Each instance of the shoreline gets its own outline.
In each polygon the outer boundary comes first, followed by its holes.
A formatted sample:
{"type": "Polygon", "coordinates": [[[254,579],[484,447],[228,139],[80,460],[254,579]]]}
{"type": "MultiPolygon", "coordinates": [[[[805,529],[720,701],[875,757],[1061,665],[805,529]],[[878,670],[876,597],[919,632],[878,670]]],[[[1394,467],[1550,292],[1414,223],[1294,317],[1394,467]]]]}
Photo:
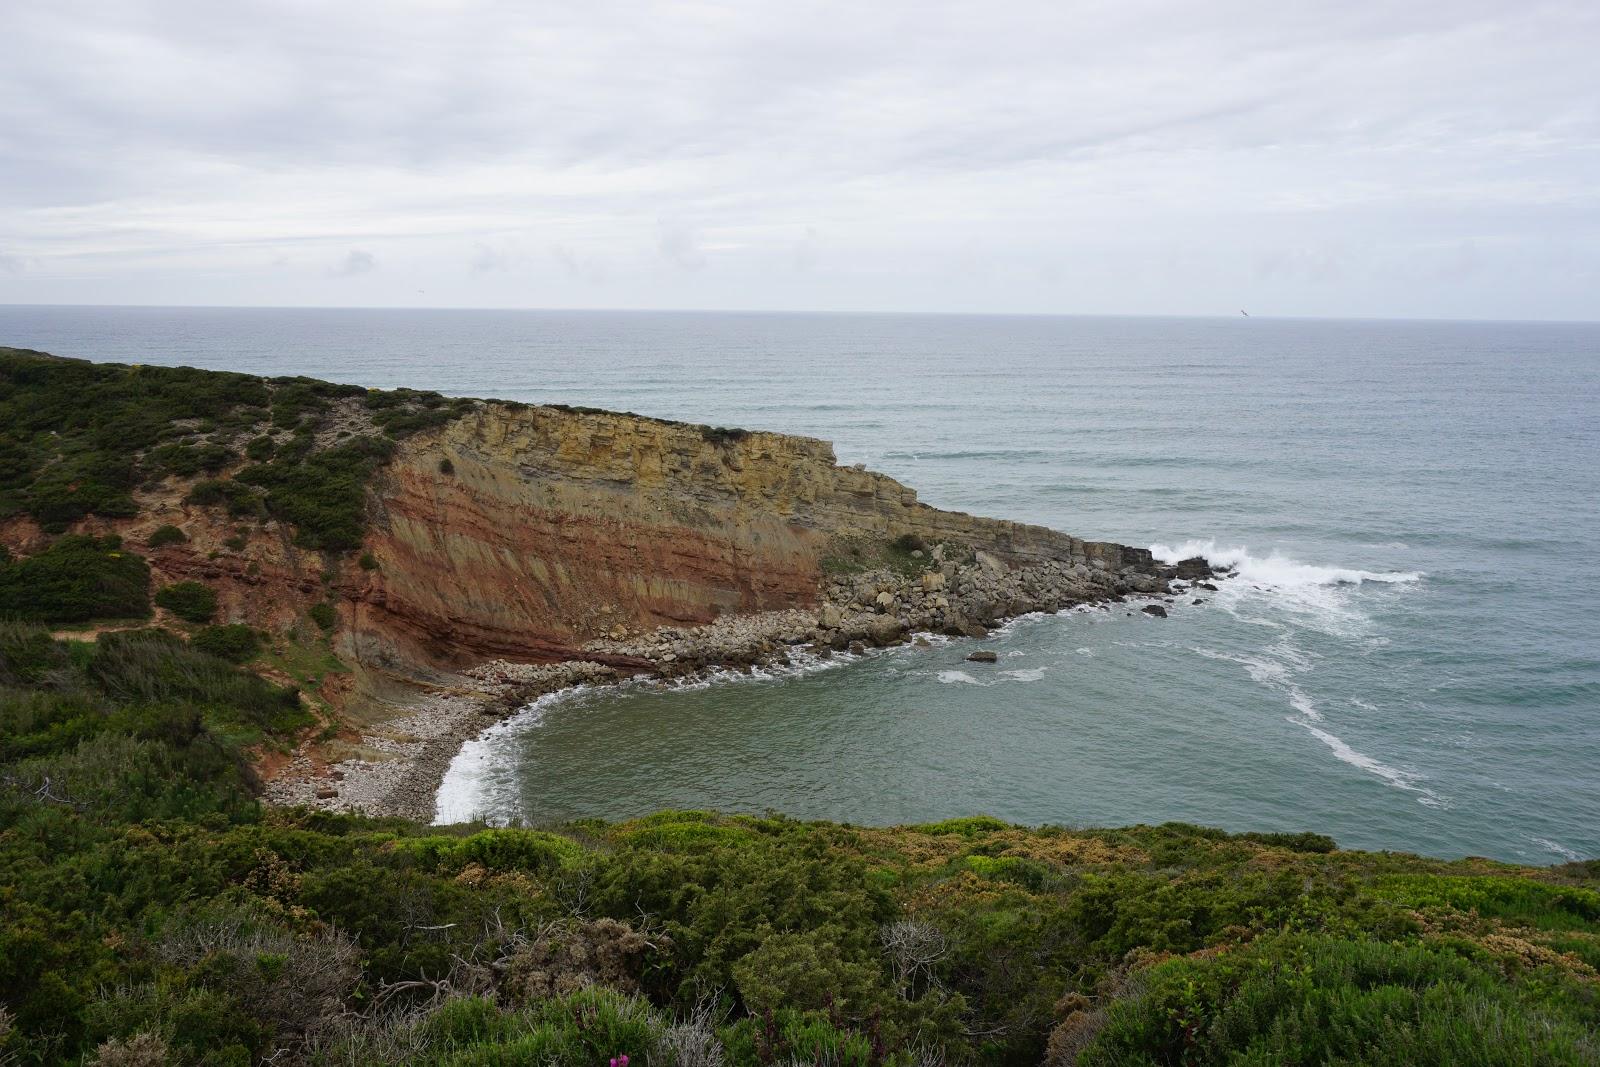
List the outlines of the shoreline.
{"type": "Polygon", "coordinates": [[[582,652],[648,661],[653,668],[629,671],[580,658],[546,665],[492,660],[460,672],[458,687],[432,687],[415,704],[367,728],[357,743],[340,745],[344,759],[320,759],[303,745],[262,788],[263,803],[434,822],[439,789],[462,746],[542,697],[584,685],[616,685],[635,678],[661,682],[700,679],[731,670],[790,666],[795,649],[823,658],[864,655],[868,649],[924,643],[930,635],[981,640],[999,626],[1028,614],[1056,614],[1085,605],[1109,606],[1139,598],[1159,616],[1178,594],[1216,589],[1212,582],[1233,574],[1198,557],[1147,571],[1129,567],[1119,571],[1054,561],[1015,569],[980,551],[962,565],[944,561],[941,544],[931,552],[930,569],[908,575],[881,568],[822,580],[817,607],[726,616],[694,628],[665,627],[639,634],[618,633],[585,643],[582,652]]]}

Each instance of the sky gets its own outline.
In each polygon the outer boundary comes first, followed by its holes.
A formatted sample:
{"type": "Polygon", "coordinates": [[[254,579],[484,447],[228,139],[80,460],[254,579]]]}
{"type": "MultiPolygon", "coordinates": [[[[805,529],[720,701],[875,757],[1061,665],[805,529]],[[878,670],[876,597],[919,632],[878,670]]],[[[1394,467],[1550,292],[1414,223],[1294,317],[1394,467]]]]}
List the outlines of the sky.
{"type": "Polygon", "coordinates": [[[734,309],[1491,318],[1600,320],[1600,3],[1452,0],[1008,2],[741,0],[725,3],[245,0],[8,0],[0,6],[0,303],[734,309]]]}

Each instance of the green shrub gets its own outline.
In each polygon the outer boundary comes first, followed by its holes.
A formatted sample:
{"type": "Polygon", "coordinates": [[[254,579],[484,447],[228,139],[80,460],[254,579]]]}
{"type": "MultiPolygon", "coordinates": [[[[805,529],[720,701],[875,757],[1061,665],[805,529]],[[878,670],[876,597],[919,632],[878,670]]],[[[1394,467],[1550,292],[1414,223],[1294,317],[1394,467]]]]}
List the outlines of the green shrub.
{"type": "Polygon", "coordinates": [[[408,856],[421,867],[431,871],[458,872],[470,863],[491,871],[520,871],[532,874],[548,874],[582,864],[589,855],[583,847],[568,838],[542,831],[519,829],[496,829],[482,831],[463,838],[434,835],[395,841],[393,848],[397,854],[408,856]]]}
{"type": "Polygon", "coordinates": [[[313,604],[308,611],[309,618],[325,631],[333,630],[337,622],[337,613],[333,604],[324,601],[313,604]]]}
{"type": "Polygon", "coordinates": [[[145,463],[151,467],[184,477],[191,477],[203,471],[215,474],[237,458],[237,454],[227,447],[215,444],[197,445],[167,444],[151,450],[145,455],[145,463]]]}
{"type": "Polygon", "coordinates": [[[440,459],[438,466],[438,470],[440,474],[448,476],[453,475],[455,471],[454,465],[452,461],[448,456],[440,459]]]}
{"type": "Polygon", "coordinates": [[[189,538],[176,526],[169,524],[163,524],[155,529],[149,536],[146,543],[151,548],[156,548],[171,544],[185,543],[189,538]]]}
{"type": "Polygon", "coordinates": [[[1309,832],[1292,833],[1278,832],[1250,832],[1238,835],[1239,839],[1252,841],[1274,847],[1283,848],[1298,852],[1320,854],[1330,853],[1336,850],[1337,844],[1333,838],[1326,835],[1309,832]]]}
{"type": "Polygon", "coordinates": [[[286,732],[309,720],[295,690],[281,688],[158,629],[103,633],[97,641],[89,672],[99,688],[118,702],[176,702],[211,708],[228,718],[277,732],[286,732]]]}
{"type": "Polygon", "coordinates": [[[191,647],[229,662],[240,663],[250,659],[259,651],[260,645],[259,637],[251,627],[241,624],[230,624],[218,626],[207,626],[195,633],[190,640],[191,647]]]}
{"type": "Polygon", "coordinates": [[[379,568],[378,560],[369,552],[363,552],[359,558],[358,562],[361,569],[368,571],[375,570],[379,568]]]}
{"type": "Polygon", "coordinates": [[[1600,921],[1600,891],[1577,886],[1548,885],[1521,878],[1499,877],[1470,877],[1418,874],[1389,876],[1376,881],[1374,890],[1392,903],[1409,908],[1444,909],[1518,921],[1545,930],[1582,929],[1600,921]]]}
{"type": "Polygon", "coordinates": [[[1505,982],[1503,975],[1445,948],[1300,935],[1269,938],[1245,950],[1204,959],[1179,959],[1153,968],[1142,977],[1142,992],[1111,1007],[1105,1026],[1077,1061],[1085,1065],[1141,1063],[1356,1063],[1401,1066],[1471,1063],[1583,1064],[1600,1051],[1589,1010],[1530,994],[1505,982]]]}
{"type": "Polygon", "coordinates": [[[41,683],[49,672],[65,670],[70,664],[65,648],[51,638],[49,632],[32,625],[0,619],[0,686],[29,686],[41,683]]]}
{"type": "Polygon", "coordinates": [[[163,587],[156,594],[154,599],[156,604],[186,621],[197,623],[209,622],[215,615],[218,601],[216,591],[200,582],[187,580],[163,587]]]}
{"type": "Polygon", "coordinates": [[[185,504],[225,507],[229,515],[236,518],[258,517],[265,513],[264,499],[259,492],[237,481],[217,480],[208,480],[195,483],[185,498],[185,504]]]}
{"type": "Polygon", "coordinates": [[[393,455],[394,443],[386,438],[355,438],[343,444],[315,452],[280,449],[275,461],[246,468],[237,479],[267,490],[267,509],[296,527],[296,544],[336,552],[359,547],[365,527],[365,486],[372,473],[393,455]]]}
{"type": "Polygon", "coordinates": [[[0,563],[0,616],[45,623],[84,622],[99,618],[146,617],[149,613],[149,568],[142,558],[121,548],[120,537],[64,536],[33,556],[0,563]]]}
{"type": "Polygon", "coordinates": [[[731,973],[738,992],[749,1012],[759,1014],[782,1008],[805,1010],[833,1009],[851,1016],[863,1017],[884,999],[877,968],[868,962],[852,962],[823,929],[801,933],[773,933],[732,966],[731,973]]]}
{"type": "Polygon", "coordinates": [[[176,368],[98,364],[12,349],[0,349],[0,426],[5,426],[7,440],[0,452],[0,514],[23,511],[33,515],[49,532],[62,532],[68,524],[91,514],[124,518],[138,513],[131,496],[139,453],[149,450],[160,453],[149,464],[161,470],[169,463],[194,471],[219,462],[218,446],[172,446],[161,444],[179,420],[207,421],[242,417],[266,402],[268,392],[262,380],[245,375],[176,368]]]}

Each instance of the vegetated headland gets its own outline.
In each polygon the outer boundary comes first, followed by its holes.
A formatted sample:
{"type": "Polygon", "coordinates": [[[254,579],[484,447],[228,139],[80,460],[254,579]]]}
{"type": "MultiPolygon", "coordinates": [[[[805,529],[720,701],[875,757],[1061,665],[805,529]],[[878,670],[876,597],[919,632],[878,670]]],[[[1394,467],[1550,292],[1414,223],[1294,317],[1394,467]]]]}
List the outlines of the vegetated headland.
{"type": "Polygon", "coordinates": [[[306,692],[318,726],[290,753],[263,753],[272,799],[427,819],[439,779],[459,743],[538,695],[566,685],[645,675],[672,678],[712,669],[784,662],[794,651],[846,655],[938,632],[977,638],[1006,617],[1134,596],[1157,598],[1215,576],[1203,559],[1161,567],[1147,551],[924,506],[912,490],[883,475],[836,464],[830,444],[811,438],[693,425],[596,410],[448,398],[435,394],[162,367],[95,364],[6,350],[7,477],[0,491],[0,540],[17,558],[0,609],[46,625],[161,626],[216,642],[215,625],[250,628],[263,647],[255,662],[306,692]],[[41,575],[77,576],[57,593],[41,575]]]}
{"type": "Polygon", "coordinates": [[[1158,615],[1164,598],[1227,579],[1199,558],[1168,568],[1140,549],[926,507],[892,478],[838,464],[824,441],[594,411],[173,368],[98,364],[0,348],[0,1063],[288,1063],[765,1065],[770,1064],[1457,1062],[1592,1063],[1600,1059],[1600,862],[1541,868],[1344,851],[1318,833],[1232,835],[1183,823],[1108,831],[1013,827],[984,816],[887,830],[689,811],[535,828],[424,827],[442,769],[460,742],[539,694],[580,681],[681,675],[889,646],[937,632],[978,639],[1005,617],[1127,598],[1158,615]]]}

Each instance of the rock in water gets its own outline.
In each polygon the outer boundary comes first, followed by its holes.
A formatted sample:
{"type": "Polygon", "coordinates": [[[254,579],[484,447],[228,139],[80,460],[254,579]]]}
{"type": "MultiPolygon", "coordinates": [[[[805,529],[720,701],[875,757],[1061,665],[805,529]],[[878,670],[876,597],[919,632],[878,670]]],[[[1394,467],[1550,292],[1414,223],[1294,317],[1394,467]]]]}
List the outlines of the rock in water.
{"type": "Polygon", "coordinates": [[[880,646],[887,645],[899,639],[904,631],[904,625],[899,619],[891,615],[883,615],[874,618],[868,625],[868,635],[874,643],[880,646]]]}
{"type": "Polygon", "coordinates": [[[1144,606],[1141,610],[1145,613],[1160,618],[1168,618],[1168,613],[1164,607],[1160,605],[1153,604],[1144,606]]]}
{"type": "Polygon", "coordinates": [[[988,663],[995,663],[998,659],[997,652],[986,650],[979,650],[969,654],[966,658],[969,662],[988,663]]]}

